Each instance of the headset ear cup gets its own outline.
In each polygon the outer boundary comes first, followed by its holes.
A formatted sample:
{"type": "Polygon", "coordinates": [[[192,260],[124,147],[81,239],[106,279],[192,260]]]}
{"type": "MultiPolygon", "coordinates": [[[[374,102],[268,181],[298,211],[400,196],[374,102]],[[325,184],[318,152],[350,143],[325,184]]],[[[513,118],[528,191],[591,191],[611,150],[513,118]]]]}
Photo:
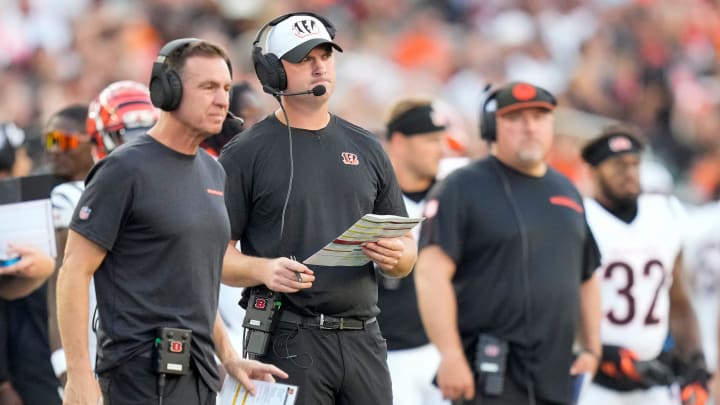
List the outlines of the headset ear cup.
{"type": "Polygon", "coordinates": [[[483,137],[486,140],[492,142],[496,141],[496,119],[495,112],[491,111],[492,112],[486,112],[483,122],[484,122],[483,137]]]}
{"type": "Polygon", "coordinates": [[[480,132],[481,138],[489,142],[493,142],[496,141],[496,112],[493,110],[488,110],[490,103],[497,97],[497,89],[488,94],[481,106],[480,117],[481,118],[480,125],[480,132]]]}
{"type": "Polygon", "coordinates": [[[255,47],[253,51],[253,62],[255,71],[259,81],[264,86],[268,86],[276,90],[277,79],[273,77],[274,73],[268,64],[265,55],[262,54],[261,48],[255,47]]]}
{"type": "Polygon", "coordinates": [[[256,75],[262,86],[263,85],[268,85],[267,80],[267,69],[264,65],[264,62],[261,48],[255,45],[252,52],[252,57],[253,65],[256,75]]]}
{"type": "Polygon", "coordinates": [[[155,107],[164,109],[161,107],[165,105],[165,94],[163,91],[162,81],[162,77],[158,76],[154,76],[151,80],[149,84],[151,102],[155,107]]]}
{"type": "Polygon", "coordinates": [[[281,91],[287,89],[287,79],[286,72],[282,64],[281,60],[274,55],[273,54],[265,55],[267,63],[270,67],[273,72],[276,79],[276,86],[272,86],[281,91]]]}
{"type": "Polygon", "coordinates": [[[177,109],[180,104],[182,99],[183,89],[182,81],[178,73],[173,70],[169,70],[165,75],[166,79],[167,93],[166,91],[167,96],[166,105],[163,109],[166,111],[171,111],[177,109]]]}
{"type": "Polygon", "coordinates": [[[262,85],[270,87],[275,90],[281,91],[287,89],[287,80],[285,71],[281,61],[273,54],[264,55],[259,47],[255,47],[253,54],[253,58],[255,70],[257,76],[262,85]]]}
{"type": "Polygon", "coordinates": [[[162,72],[152,79],[149,85],[151,101],[154,106],[165,111],[171,111],[176,109],[179,105],[182,98],[182,82],[177,72],[171,70],[166,72],[162,72]]]}

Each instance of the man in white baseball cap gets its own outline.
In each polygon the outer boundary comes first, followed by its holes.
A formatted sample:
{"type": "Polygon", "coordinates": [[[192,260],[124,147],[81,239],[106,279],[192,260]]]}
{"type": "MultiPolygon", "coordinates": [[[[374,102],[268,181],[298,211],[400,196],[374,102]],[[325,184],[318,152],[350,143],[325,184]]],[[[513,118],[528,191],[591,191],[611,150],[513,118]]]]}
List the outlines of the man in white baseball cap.
{"type": "MultiPolygon", "coordinates": [[[[255,70],[264,90],[277,98],[281,107],[234,138],[223,147],[219,160],[226,172],[225,199],[231,225],[231,241],[227,249],[223,269],[223,283],[250,288],[243,289],[242,307],[257,309],[257,294],[277,293],[282,304],[272,331],[251,330],[245,350],[259,360],[287,368],[288,384],[299,386],[295,405],[340,405],[391,404],[393,395],[385,341],[378,325],[377,286],[373,263],[388,277],[401,278],[410,274],[416,257],[417,246],[411,233],[364,244],[360,249],[367,260],[362,264],[323,266],[302,262],[367,213],[407,216],[403,198],[389,159],[375,135],[330,112],[329,102],[336,84],[335,50],[342,50],[334,41],[335,29],[329,21],[317,14],[302,12],[283,15],[269,22],[260,29],[253,44],[253,59],[255,70]]],[[[254,326],[253,311],[247,311],[244,324],[254,326]]]]}

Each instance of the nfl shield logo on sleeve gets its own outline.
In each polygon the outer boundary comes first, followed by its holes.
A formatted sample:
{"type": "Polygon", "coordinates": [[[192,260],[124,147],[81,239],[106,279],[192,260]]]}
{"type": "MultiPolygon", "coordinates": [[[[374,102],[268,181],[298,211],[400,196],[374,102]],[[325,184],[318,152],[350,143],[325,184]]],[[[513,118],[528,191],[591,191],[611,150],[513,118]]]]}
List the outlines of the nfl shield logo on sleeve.
{"type": "Polygon", "coordinates": [[[81,207],[78,214],[78,218],[81,220],[87,220],[89,217],[92,211],[92,209],[90,207],[84,206],[82,207],[81,207]]]}

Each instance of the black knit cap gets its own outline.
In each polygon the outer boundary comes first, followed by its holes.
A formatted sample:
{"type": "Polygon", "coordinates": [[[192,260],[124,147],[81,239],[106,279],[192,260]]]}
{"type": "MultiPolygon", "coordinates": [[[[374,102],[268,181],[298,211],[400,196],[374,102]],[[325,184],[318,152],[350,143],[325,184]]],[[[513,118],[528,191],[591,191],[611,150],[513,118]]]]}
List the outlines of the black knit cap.
{"type": "Polygon", "coordinates": [[[639,154],[643,150],[643,145],[636,137],[629,133],[622,131],[612,131],[604,134],[586,144],[581,151],[582,159],[591,165],[595,167],[607,159],[616,156],[624,154],[633,153],[639,154]]]}
{"type": "Polygon", "coordinates": [[[537,107],[552,110],[556,107],[557,103],[555,97],[548,91],[540,87],[524,82],[512,82],[499,89],[495,98],[497,104],[496,115],[498,116],[521,109],[537,107]]]}

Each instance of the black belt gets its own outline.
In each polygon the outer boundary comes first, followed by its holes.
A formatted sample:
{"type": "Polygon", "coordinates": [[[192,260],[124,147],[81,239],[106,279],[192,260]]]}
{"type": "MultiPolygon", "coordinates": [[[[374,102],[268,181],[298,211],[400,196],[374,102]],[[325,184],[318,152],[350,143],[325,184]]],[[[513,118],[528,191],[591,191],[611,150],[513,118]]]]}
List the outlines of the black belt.
{"type": "Polygon", "coordinates": [[[366,326],[376,321],[375,317],[365,320],[361,320],[356,318],[342,317],[334,317],[321,314],[316,316],[303,316],[287,310],[283,310],[280,315],[279,322],[289,323],[305,327],[316,328],[327,330],[364,330],[366,326]]]}

